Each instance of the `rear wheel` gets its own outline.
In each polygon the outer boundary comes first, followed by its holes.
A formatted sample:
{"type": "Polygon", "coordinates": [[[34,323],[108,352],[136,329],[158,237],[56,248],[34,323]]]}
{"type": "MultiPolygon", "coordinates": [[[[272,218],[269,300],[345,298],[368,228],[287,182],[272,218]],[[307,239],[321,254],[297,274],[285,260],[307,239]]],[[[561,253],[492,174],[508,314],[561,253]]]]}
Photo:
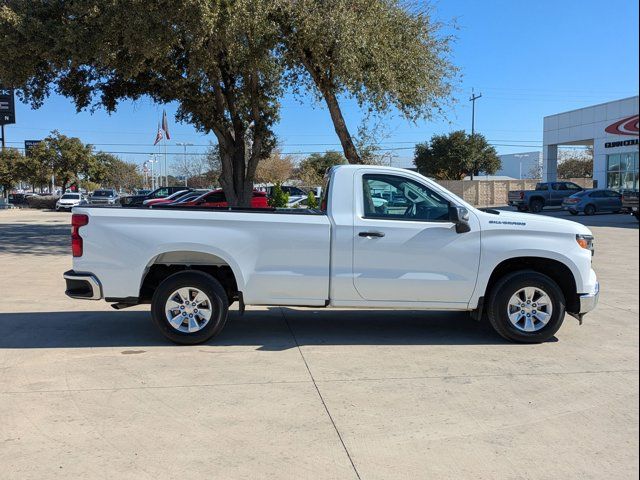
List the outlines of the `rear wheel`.
{"type": "Polygon", "coordinates": [[[557,332],[563,322],[565,314],[565,297],[558,285],[550,278],[538,272],[529,269],[509,274],[500,279],[492,289],[489,298],[487,314],[491,324],[498,334],[509,340],[521,343],[540,343],[548,340],[557,332]]]}
{"type": "Polygon", "coordinates": [[[533,213],[539,213],[543,210],[544,206],[544,204],[542,200],[536,199],[530,202],[529,210],[533,213]]]}
{"type": "Polygon", "coordinates": [[[218,280],[206,273],[197,271],[183,271],[170,276],[160,284],[154,293],[151,308],[152,318],[164,336],[175,343],[189,345],[205,342],[221,332],[226,322],[228,310],[228,301],[226,292],[218,280]]]}
{"type": "Polygon", "coordinates": [[[590,204],[584,208],[584,213],[589,216],[594,215],[596,212],[596,208],[594,205],[590,204]]]}

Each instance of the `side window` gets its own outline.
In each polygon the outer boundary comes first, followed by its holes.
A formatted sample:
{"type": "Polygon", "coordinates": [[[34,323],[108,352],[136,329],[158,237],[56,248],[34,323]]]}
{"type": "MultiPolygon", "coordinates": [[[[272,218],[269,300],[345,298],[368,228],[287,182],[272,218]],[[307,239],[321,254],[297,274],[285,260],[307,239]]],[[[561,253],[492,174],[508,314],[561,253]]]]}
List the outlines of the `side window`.
{"type": "Polygon", "coordinates": [[[163,198],[167,196],[168,196],[168,190],[167,188],[163,188],[163,189],[157,191],[155,195],[154,194],[155,198],[163,198]]]}
{"type": "Polygon", "coordinates": [[[404,177],[393,175],[368,174],[363,176],[363,197],[365,218],[372,218],[396,220],[445,221],[449,221],[449,202],[438,194],[427,187],[413,180],[404,177]]]}
{"type": "Polygon", "coordinates": [[[582,189],[581,187],[576,184],[572,183],[566,183],[566,189],[568,190],[577,191],[581,191],[582,189]]]}
{"type": "Polygon", "coordinates": [[[622,195],[620,193],[613,191],[605,191],[605,195],[610,198],[621,198],[622,195]]]}
{"type": "Polygon", "coordinates": [[[554,183],[552,187],[554,191],[558,191],[567,190],[567,189],[564,183],[554,183]]]}
{"type": "Polygon", "coordinates": [[[598,190],[593,192],[589,195],[591,198],[603,198],[605,197],[605,193],[602,191],[598,190]]]}

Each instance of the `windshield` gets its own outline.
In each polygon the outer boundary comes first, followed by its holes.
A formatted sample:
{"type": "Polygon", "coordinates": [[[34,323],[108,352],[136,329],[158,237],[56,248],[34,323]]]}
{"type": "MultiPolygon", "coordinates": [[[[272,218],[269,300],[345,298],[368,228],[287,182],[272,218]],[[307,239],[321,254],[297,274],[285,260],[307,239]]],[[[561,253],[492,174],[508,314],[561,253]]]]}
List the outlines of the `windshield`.
{"type": "Polygon", "coordinates": [[[112,191],[102,190],[98,190],[100,191],[96,191],[93,193],[93,197],[108,197],[113,196],[113,192],[112,191]]]}
{"type": "Polygon", "coordinates": [[[63,199],[76,200],[80,198],[80,195],[78,194],[65,194],[60,198],[63,199]]]}

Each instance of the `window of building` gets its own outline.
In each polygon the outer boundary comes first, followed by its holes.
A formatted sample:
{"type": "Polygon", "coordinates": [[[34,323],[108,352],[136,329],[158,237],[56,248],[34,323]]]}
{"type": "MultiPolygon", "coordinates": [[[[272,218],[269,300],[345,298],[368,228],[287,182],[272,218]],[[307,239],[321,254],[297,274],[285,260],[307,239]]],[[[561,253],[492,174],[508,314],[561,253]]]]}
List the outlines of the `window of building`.
{"type": "Polygon", "coordinates": [[[607,155],[607,188],[618,190],[638,190],[639,172],[639,156],[638,152],[631,152],[627,153],[607,155]]]}

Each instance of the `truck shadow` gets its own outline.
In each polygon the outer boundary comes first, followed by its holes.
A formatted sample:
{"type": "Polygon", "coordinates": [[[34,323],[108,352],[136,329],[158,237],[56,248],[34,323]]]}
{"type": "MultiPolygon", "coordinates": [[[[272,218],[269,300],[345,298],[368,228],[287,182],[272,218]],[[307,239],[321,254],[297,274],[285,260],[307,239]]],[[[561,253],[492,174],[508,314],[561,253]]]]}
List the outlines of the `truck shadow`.
{"type": "MultiPolygon", "coordinates": [[[[207,343],[211,346],[253,346],[262,351],[278,351],[310,345],[498,345],[507,343],[485,325],[472,320],[465,313],[377,310],[320,310],[271,307],[263,310],[251,310],[240,316],[237,311],[230,312],[229,321],[221,334],[207,343]]],[[[75,311],[61,312],[0,313],[0,349],[117,347],[172,346],[157,330],[147,311],[75,311]]]]}

